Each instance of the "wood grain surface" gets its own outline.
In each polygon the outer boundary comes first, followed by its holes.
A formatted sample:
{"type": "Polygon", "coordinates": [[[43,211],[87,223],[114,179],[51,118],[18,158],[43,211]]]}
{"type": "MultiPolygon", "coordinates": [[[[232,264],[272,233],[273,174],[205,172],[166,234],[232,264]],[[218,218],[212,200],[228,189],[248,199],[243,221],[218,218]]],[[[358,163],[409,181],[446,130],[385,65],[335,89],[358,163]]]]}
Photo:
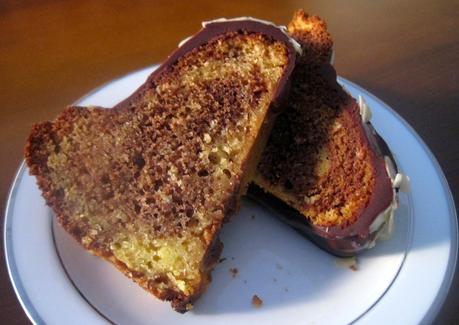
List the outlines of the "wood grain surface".
{"type": "MultiPolygon", "coordinates": [[[[220,17],[253,16],[285,24],[295,9],[302,8],[325,19],[335,40],[336,67],[339,74],[366,88],[399,112],[414,128],[430,147],[445,172],[457,205],[459,193],[459,1],[266,1],[138,1],[0,1],[0,160],[0,209],[4,211],[8,190],[21,160],[25,139],[33,122],[51,119],[67,105],[101,84],[132,71],[161,61],[175,48],[180,40],[199,29],[201,21],[220,17]]],[[[4,324],[27,324],[28,320],[17,301],[8,278],[3,255],[0,264],[0,322],[4,324]]],[[[459,281],[457,273],[449,295],[436,321],[439,324],[457,324],[459,320],[459,281]]],[[[400,312],[409,312],[407,308],[401,308],[400,312]]]]}

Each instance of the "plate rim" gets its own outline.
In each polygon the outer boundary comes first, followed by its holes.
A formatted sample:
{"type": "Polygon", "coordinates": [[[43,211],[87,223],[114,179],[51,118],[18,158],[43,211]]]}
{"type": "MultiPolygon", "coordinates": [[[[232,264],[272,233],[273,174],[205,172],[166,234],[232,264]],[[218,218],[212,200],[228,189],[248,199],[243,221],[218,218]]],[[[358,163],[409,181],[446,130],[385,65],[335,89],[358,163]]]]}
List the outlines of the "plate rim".
{"type": "Polygon", "coordinates": [[[448,264],[441,284],[434,299],[432,304],[423,316],[421,323],[430,323],[436,318],[448,295],[453,281],[457,264],[458,252],[459,244],[458,240],[459,232],[457,216],[457,210],[452,192],[447,179],[436,157],[421,137],[409,123],[396,111],[389,105],[375,95],[354,82],[340,76],[337,76],[338,81],[344,81],[350,84],[364,94],[388,109],[388,111],[398,119],[404,126],[416,139],[425,153],[431,161],[438,176],[447,202],[448,202],[448,208],[451,218],[449,218],[451,235],[451,249],[448,260],[448,264]],[[452,242],[454,239],[455,245],[452,242]]]}
{"type": "MultiPolygon", "coordinates": [[[[429,308],[424,314],[422,318],[422,323],[434,320],[443,305],[450,290],[456,269],[458,253],[458,228],[457,211],[452,193],[446,177],[436,157],[424,141],[407,121],[396,111],[389,105],[367,90],[353,82],[339,75],[337,79],[340,84],[347,83],[366,96],[370,97],[380,105],[387,109],[395,118],[399,120],[420,145],[422,149],[432,163],[441,184],[448,206],[451,237],[450,246],[451,248],[448,259],[448,264],[443,276],[442,282],[429,308]]],[[[7,270],[11,284],[18,300],[22,308],[29,319],[33,324],[45,324],[39,313],[35,308],[29,298],[26,290],[20,278],[18,273],[13,251],[13,245],[11,229],[12,223],[12,207],[16,199],[16,193],[19,187],[19,183],[23,176],[26,169],[25,162],[26,161],[22,160],[11,184],[5,208],[3,227],[3,246],[7,270]]],[[[125,74],[106,82],[87,93],[73,103],[77,105],[89,97],[101,90],[120,80],[144,71],[156,68],[159,64],[154,64],[125,74]]],[[[381,300],[385,293],[390,290],[390,285],[386,292],[366,311],[351,323],[356,323],[363,319],[366,314],[381,300]]],[[[411,247],[409,247],[406,254],[409,254],[411,247]]]]}
{"type": "Polygon", "coordinates": [[[25,170],[25,161],[22,160],[18,169],[17,170],[10,188],[6,205],[5,210],[3,226],[3,247],[7,270],[11,285],[22,308],[29,320],[34,324],[45,324],[39,313],[35,308],[30,300],[19,275],[13,251],[13,246],[12,233],[11,229],[12,225],[11,206],[13,205],[16,198],[16,193],[19,188],[19,181],[22,177],[25,170]]]}

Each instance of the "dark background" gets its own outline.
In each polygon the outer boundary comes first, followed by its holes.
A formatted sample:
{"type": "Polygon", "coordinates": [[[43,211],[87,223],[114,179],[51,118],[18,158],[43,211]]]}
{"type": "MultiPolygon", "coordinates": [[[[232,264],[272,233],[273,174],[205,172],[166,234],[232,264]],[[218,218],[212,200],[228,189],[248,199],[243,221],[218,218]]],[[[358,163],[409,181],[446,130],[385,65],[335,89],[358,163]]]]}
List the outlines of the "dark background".
{"type": "MultiPolygon", "coordinates": [[[[161,61],[175,48],[180,40],[199,29],[201,21],[220,17],[253,16],[286,25],[295,9],[302,8],[325,19],[335,41],[336,67],[340,75],[362,86],[390,105],[408,121],[426,142],[437,158],[445,173],[457,205],[459,196],[459,3],[455,1],[270,1],[187,1],[170,1],[0,1],[0,205],[0,210],[4,211],[8,190],[22,158],[23,144],[33,122],[51,119],[65,106],[101,84],[132,71],[161,61]]],[[[28,324],[27,319],[16,299],[8,278],[2,250],[0,258],[0,320],[6,324],[28,324]]],[[[436,322],[440,324],[459,323],[459,280],[457,274],[446,302],[436,322]]],[[[408,303],[401,308],[416,308],[408,303]]]]}

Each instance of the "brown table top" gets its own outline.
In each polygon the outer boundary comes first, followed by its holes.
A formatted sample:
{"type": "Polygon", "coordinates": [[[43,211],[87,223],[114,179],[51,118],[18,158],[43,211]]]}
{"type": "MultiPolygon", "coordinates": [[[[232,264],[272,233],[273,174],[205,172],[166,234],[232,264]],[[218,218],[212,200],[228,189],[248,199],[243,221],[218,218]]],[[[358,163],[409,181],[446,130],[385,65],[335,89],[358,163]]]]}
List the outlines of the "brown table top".
{"type": "MultiPolygon", "coordinates": [[[[293,11],[302,6],[308,12],[320,15],[326,20],[335,41],[336,67],[339,74],[357,83],[376,95],[400,113],[414,128],[433,151],[445,173],[457,204],[459,193],[459,1],[418,1],[408,0],[403,2],[373,1],[246,1],[201,1],[132,1],[0,1],[0,134],[1,152],[0,185],[1,211],[4,211],[8,191],[14,175],[21,161],[24,142],[33,122],[51,119],[65,106],[101,84],[131,71],[162,61],[176,46],[179,41],[199,28],[201,21],[219,17],[253,16],[284,24],[288,21],[293,11]]],[[[0,262],[0,320],[6,324],[24,324],[29,323],[12,290],[2,256],[0,262]]],[[[459,304],[459,278],[457,274],[446,302],[436,322],[440,324],[457,323],[459,304]]]]}

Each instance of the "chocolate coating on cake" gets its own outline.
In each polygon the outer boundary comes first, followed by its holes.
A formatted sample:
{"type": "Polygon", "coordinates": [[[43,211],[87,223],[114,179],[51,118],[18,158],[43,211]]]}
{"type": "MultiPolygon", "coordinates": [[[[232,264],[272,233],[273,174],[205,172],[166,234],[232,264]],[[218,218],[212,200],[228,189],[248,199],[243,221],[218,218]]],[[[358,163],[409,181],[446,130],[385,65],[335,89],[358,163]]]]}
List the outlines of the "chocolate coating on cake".
{"type": "Polygon", "coordinates": [[[383,142],[388,150],[388,147],[384,140],[378,135],[378,137],[375,136],[377,133],[370,123],[365,123],[359,129],[362,142],[370,147],[374,154],[372,161],[373,166],[375,169],[375,185],[368,204],[359,215],[356,221],[347,227],[320,227],[314,226],[317,233],[327,238],[342,238],[356,236],[366,239],[369,235],[369,227],[379,214],[389,207],[393,200],[393,192],[391,179],[387,173],[385,163],[384,156],[382,152],[383,149],[378,145],[383,142]]]}
{"type": "Polygon", "coordinates": [[[242,33],[258,33],[270,38],[274,41],[281,41],[286,45],[288,52],[288,58],[289,64],[279,81],[278,86],[272,101],[273,108],[278,112],[285,103],[286,97],[290,89],[291,75],[296,63],[297,53],[288,36],[275,26],[252,20],[230,20],[218,22],[209,22],[197,33],[188,39],[170,55],[166,61],[162,63],[160,67],[153,72],[145,83],[136,90],[134,94],[124,100],[113,108],[118,109],[129,106],[129,103],[134,102],[144,91],[150,87],[161,74],[175,64],[180,57],[194,49],[210,41],[220,35],[231,32],[242,33]]]}
{"type": "MultiPolygon", "coordinates": [[[[276,213],[276,216],[292,227],[304,236],[311,240],[319,247],[334,255],[341,257],[348,257],[353,256],[361,252],[367,248],[367,244],[375,239],[377,232],[369,233],[370,226],[378,216],[382,212],[389,206],[393,198],[392,192],[386,191],[383,189],[376,191],[374,197],[367,208],[360,216],[356,223],[344,228],[334,227],[327,228],[315,226],[299,212],[275,196],[265,191],[253,183],[249,187],[248,196],[276,213]]],[[[376,131],[369,122],[365,128],[365,135],[380,159],[385,156],[391,159],[397,172],[398,168],[392,153],[384,140],[376,131]]],[[[380,179],[379,180],[385,188],[389,188],[387,181],[390,181],[385,170],[385,166],[378,161],[380,179]]]]}
{"type": "Polygon", "coordinates": [[[281,218],[324,248],[340,256],[351,256],[370,244],[385,219],[393,210],[395,197],[391,178],[386,169],[386,156],[391,156],[388,147],[367,120],[369,116],[337,82],[335,69],[328,63],[332,50],[332,42],[324,22],[317,17],[311,17],[301,11],[296,13],[288,28],[289,33],[302,45],[303,54],[299,59],[292,76],[292,89],[287,104],[287,108],[278,118],[253,180],[263,190],[251,188],[249,192],[266,204],[281,212],[281,218]]]}
{"type": "MultiPolygon", "coordinates": [[[[391,180],[386,170],[384,156],[389,157],[397,171],[397,166],[394,158],[387,144],[370,123],[362,123],[359,116],[354,115],[355,123],[362,124],[358,131],[361,141],[371,149],[374,154],[372,161],[375,171],[375,186],[367,206],[361,211],[355,222],[347,226],[323,227],[315,225],[302,214],[275,196],[252,184],[248,192],[251,197],[269,208],[274,209],[282,220],[313,241],[320,247],[337,256],[352,256],[364,250],[367,244],[373,240],[377,232],[369,233],[370,226],[375,220],[393,201],[393,192],[391,180]]],[[[330,64],[326,63],[320,69],[323,78],[329,82],[336,93],[339,99],[348,98],[348,103],[342,110],[348,110],[355,109],[357,104],[342,88],[336,80],[336,72],[330,64]]]]}

